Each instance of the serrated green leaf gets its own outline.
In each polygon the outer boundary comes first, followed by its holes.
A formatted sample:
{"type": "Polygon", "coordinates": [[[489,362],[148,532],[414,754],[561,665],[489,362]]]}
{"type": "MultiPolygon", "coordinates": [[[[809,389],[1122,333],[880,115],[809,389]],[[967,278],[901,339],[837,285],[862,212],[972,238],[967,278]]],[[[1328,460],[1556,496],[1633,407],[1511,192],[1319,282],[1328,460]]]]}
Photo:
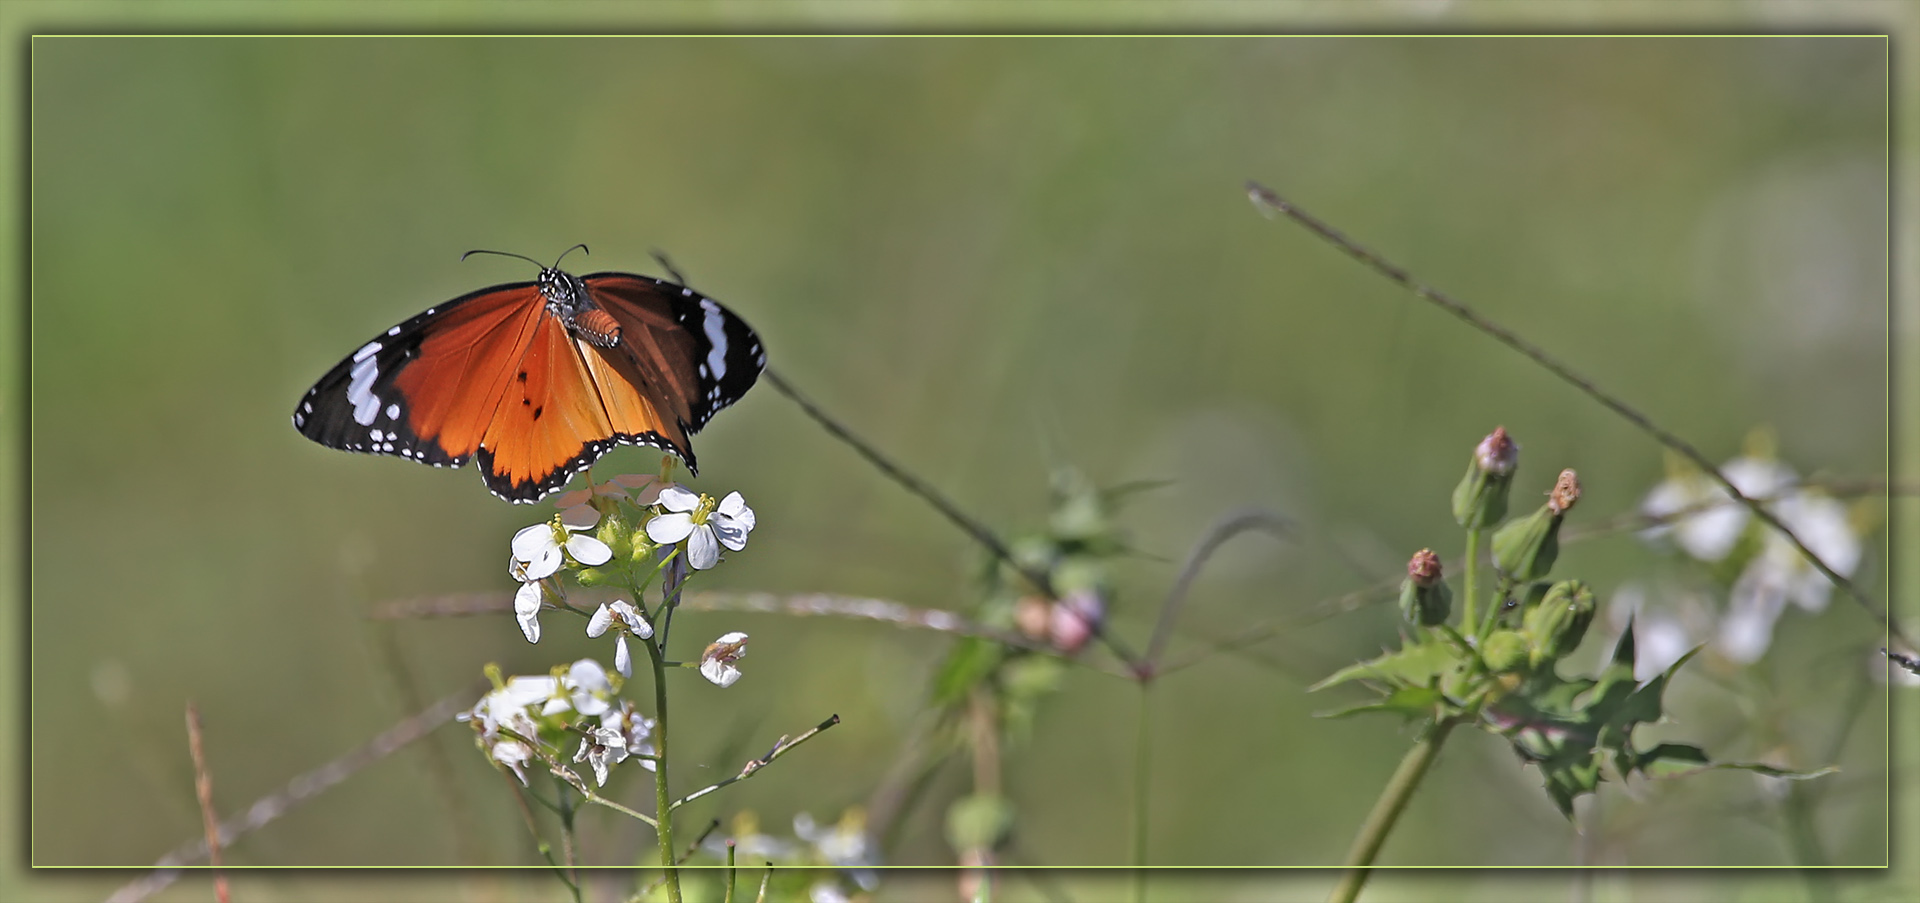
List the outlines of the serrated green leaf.
{"type": "Polygon", "coordinates": [[[1636,658],[1635,641],[1634,616],[1630,615],[1627,623],[1618,641],[1610,662],[1614,665],[1624,664],[1631,673],[1635,663],[1636,658]]]}
{"type": "Polygon", "coordinates": [[[1342,718],[1364,713],[1383,712],[1399,714],[1407,718],[1423,717],[1432,713],[1435,707],[1444,700],[1443,694],[1436,689],[1423,687],[1397,689],[1381,702],[1363,705],[1325,713],[1316,713],[1314,717],[1323,718],[1342,718]]]}
{"type": "Polygon", "coordinates": [[[1312,692],[1357,679],[1373,679],[1385,681],[1398,686],[1426,686],[1441,674],[1460,662],[1461,653],[1451,645],[1436,641],[1428,641],[1386,653],[1378,657],[1342,668],[1307,689],[1312,692]]]}
{"type": "Polygon", "coordinates": [[[1788,780],[1806,780],[1837,772],[1839,768],[1831,766],[1809,772],[1797,772],[1761,763],[1739,762],[1712,762],[1706,752],[1698,747],[1682,744],[1661,744],[1639,755],[1638,770],[1649,778],[1662,779],[1676,778],[1714,770],[1740,770],[1788,780]]]}

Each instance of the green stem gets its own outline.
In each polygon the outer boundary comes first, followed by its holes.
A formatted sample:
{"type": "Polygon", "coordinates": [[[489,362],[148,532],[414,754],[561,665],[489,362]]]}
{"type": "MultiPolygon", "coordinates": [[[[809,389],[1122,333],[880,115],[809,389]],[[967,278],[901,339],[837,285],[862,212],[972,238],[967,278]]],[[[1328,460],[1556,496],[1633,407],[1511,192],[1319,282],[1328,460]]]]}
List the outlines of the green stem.
{"type": "Polygon", "coordinates": [[[1826,871],[1829,861],[1821,844],[1814,826],[1814,804],[1808,791],[1797,781],[1790,781],[1783,807],[1784,820],[1789,842],[1810,900],[1821,901],[1838,899],[1832,878],[1826,871]]]}
{"type": "Polygon", "coordinates": [[[1467,536],[1464,584],[1464,600],[1461,626],[1469,631],[1473,631],[1469,635],[1476,639],[1480,638],[1476,616],[1478,593],[1478,574],[1482,531],[1478,528],[1468,529],[1467,536]]]}
{"type": "Polygon", "coordinates": [[[662,864],[665,871],[669,903],[681,903],[681,891],[671,833],[671,800],[668,782],[668,707],[663,650],[652,637],[645,641],[651,662],[654,678],[656,721],[653,739],[655,746],[656,833],[662,864]]]}
{"type": "Polygon", "coordinates": [[[1142,682],[1136,746],[1134,834],[1133,842],[1133,900],[1137,903],[1144,903],[1146,896],[1148,841],[1151,736],[1150,719],[1151,682],[1142,682]]]}
{"type": "Polygon", "coordinates": [[[1457,723],[1453,718],[1440,721],[1424,734],[1403,759],[1383,791],[1355,839],[1346,859],[1347,872],[1328,899],[1332,903],[1353,903],[1370,875],[1371,865],[1410,798],[1436,757],[1448,734],[1457,723]]]}

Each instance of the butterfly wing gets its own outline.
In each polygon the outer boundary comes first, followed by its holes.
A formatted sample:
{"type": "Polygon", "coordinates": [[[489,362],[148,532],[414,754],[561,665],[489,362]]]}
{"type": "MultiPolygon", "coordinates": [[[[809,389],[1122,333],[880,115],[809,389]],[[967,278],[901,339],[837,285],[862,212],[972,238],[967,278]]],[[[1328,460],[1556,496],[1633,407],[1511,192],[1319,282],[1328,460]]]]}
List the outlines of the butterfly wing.
{"type": "Polygon", "coordinates": [[[542,320],[550,320],[536,283],[526,282],[483,289],[434,307],[384,332],[337,365],[308,390],[292,416],[295,427],[309,439],[332,448],[356,452],[394,455],[439,466],[462,467],[477,450],[518,361],[525,355],[542,320]]]}
{"type": "MultiPolygon", "coordinates": [[[[595,301],[621,324],[621,340],[614,350],[622,352],[626,365],[641,377],[638,384],[658,412],[676,421],[685,435],[698,432],[716,412],[736,402],[754,385],[766,362],[764,349],[756,333],[742,320],[719,303],[683,286],[634,274],[600,273],[583,277],[595,301]]],[[[683,454],[692,470],[692,456],[683,454]]]]}
{"type": "Polygon", "coordinates": [[[553,492],[611,448],[621,444],[653,446],[677,455],[698,474],[688,437],[752,386],[766,363],[763,348],[751,328],[716,302],[680,286],[633,274],[603,273],[583,277],[592,301],[619,325],[617,339],[600,348],[551,310],[537,282],[500,286],[465,295],[395,326],[339,364],[310,389],[293,415],[294,424],[307,438],[336,449],[397,456],[456,468],[477,457],[490,491],[509,502],[531,502],[553,492]]]}

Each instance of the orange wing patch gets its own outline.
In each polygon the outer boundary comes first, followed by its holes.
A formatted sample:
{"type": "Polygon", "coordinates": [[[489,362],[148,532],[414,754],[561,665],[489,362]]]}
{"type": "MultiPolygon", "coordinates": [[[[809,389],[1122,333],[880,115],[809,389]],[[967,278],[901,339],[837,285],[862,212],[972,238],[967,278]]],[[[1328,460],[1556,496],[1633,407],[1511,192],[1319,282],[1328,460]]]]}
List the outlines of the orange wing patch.
{"type": "Polygon", "coordinates": [[[665,418],[650,393],[642,390],[648,383],[627,354],[617,349],[599,349],[585,342],[578,342],[577,347],[599,392],[600,400],[615,432],[624,436],[638,437],[651,433],[672,447],[672,451],[684,458],[689,454],[689,442],[680,420],[665,418]]]}
{"type": "Polygon", "coordinates": [[[615,435],[592,375],[562,320],[543,311],[523,357],[504,374],[505,389],[480,441],[480,459],[487,470],[486,480],[511,495],[529,486],[544,485],[561,470],[568,475],[601,452],[615,435]]]}
{"type": "Polygon", "coordinates": [[[417,355],[396,376],[394,382],[409,403],[411,428],[421,440],[434,442],[454,460],[464,460],[478,449],[493,412],[498,409],[514,371],[499,362],[521,360],[543,321],[552,319],[544,310],[537,288],[531,285],[515,291],[495,293],[442,314],[431,334],[420,344],[417,355]]]}

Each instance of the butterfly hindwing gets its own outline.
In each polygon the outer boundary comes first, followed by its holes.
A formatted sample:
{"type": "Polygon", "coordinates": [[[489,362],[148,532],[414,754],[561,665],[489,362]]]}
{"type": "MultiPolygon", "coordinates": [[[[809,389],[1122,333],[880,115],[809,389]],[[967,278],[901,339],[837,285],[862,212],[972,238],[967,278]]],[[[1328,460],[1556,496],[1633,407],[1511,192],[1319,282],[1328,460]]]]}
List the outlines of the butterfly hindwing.
{"type": "Polygon", "coordinates": [[[598,273],[583,277],[596,302],[622,323],[622,344],[632,355],[637,366],[662,395],[663,408],[685,421],[687,433],[697,432],[718,411],[739,400],[754,385],[765,366],[765,351],[756,333],[745,322],[717,302],[683,286],[643,276],[621,273],[598,273]]]}

